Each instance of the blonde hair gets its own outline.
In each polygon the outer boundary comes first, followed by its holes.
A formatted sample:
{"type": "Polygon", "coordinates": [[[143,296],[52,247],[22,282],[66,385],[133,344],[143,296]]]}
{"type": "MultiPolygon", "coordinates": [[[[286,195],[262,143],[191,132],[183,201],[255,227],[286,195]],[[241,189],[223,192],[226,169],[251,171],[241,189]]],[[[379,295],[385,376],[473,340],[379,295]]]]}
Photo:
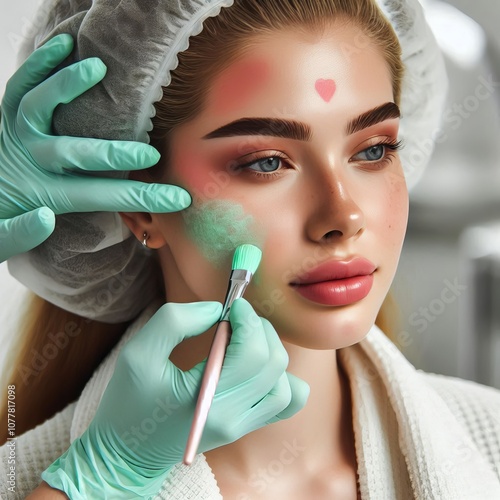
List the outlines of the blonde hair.
{"type": "MultiPolygon", "coordinates": [[[[127,325],[123,323],[112,325],[86,319],[61,309],[33,294],[29,300],[26,316],[20,326],[20,335],[11,356],[15,357],[10,377],[6,385],[15,385],[16,420],[15,431],[17,436],[34,427],[64,408],[68,404],[77,398],[94,371],[123,334],[127,325]]],[[[0,419],[0,444],[7,440],[7,408],[3,407],[0,419]]],[[[4,386],[4,395],[8,391],[4,386]]]]}
{"type": "MultiPolygon", "coordinates": [[[[168,144],[171,131],[195,117],[202,109],[208,87],[206,83],[243,53],[251,50],[251,42],[260,36],[272,35],[279,30],[293,29],[295,33],[308,36],[320,34],[334,22],[354,25],[380,50],[390,69],[395,103],[399,104],[403,74],[400,45],[392,27],[372,0],[236,0],[233,6],[222,9],[218,16],[205,20],[202,33],[190,39],[189,49],[178,55],[179,65],[172,73],[171,83],[165,88],[162,100],[155,104],[157,113],[153,121],[154,128],[150,134],[152,144],[162,152],[168,163],[168,144]]],[[[16,357],[8,384],[16,385],[16,435],[36,426],[77,398],[88,379],[105,355],[109,352],[126,329],[127,324],[111,325],[87,320],[65,311],[36,297],[27,315],[18,343],[16,357]]],[[[0,421],[0,444],[7,439],[7,411],[4,407],[0,421]]],[[[378,321],[392,317],[382,306],[378,321]]],[[[152,179],[158,174],[156,170],[166,168],[164,164],[149,170],[152,179]]]]}

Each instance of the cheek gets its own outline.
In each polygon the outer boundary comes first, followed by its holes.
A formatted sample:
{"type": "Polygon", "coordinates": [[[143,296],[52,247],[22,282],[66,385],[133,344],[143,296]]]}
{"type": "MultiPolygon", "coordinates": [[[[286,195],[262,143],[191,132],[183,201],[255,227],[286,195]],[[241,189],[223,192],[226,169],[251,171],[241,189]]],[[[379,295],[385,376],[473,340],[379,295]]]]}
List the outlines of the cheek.
{"type": "Polygon", "coordinates": [[[207,191],[214,182],[214,174],[211,167],[203,155],[191,151],[191,147],[181,144],[178,149],[183,152],[180,154],[176,154],[176,150],[172,152],[172,159],[171,164],[168,170],[168,176],[163,180],[167,183],[171,183],[179,185],[187,189],[190,193],[193,199],[208,197],[215,198],[221,193],[217,192],[210,192],[210,197],[207,191]]]}
{"type": "Polygon", "coordinates": [[[379,242],[384,248],[391,260],[398,262],[404,240],[408,219],[408,193],[403,174],[391,172],[387,174],[383,188],[379,190],[380,196],[378,204],[379,210],[373,210],[370,216],[377,234],[379,242]]]}
{"type": "Polygon", "coordinates": [[[397,244],[401,245],[407,228],[409,205],[409,200],[407,187],[403,175],[399,176],[395,176],[390,181],[390,188],[388,210],[386,218],[387,222],[387,229],[393,233],[397,244]]]}
{"type": "Polygon", "coordinates": [[[250,243],[262,248],[264,238],[262,228],[257,227],[253,216],[244,209],[242,205],[229,200],[209,200],[192,206],[182,212],[185,231],[190,240],[196,245],[206,260],[216,267],[221,267],[232,255],[237,246],[246,243],[250,243]]]}

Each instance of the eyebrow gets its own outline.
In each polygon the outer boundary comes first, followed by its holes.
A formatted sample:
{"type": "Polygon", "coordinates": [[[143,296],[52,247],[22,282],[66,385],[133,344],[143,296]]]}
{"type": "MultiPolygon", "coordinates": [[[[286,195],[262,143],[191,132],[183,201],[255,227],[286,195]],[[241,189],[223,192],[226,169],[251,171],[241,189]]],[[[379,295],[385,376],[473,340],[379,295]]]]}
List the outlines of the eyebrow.
{"type": "MultiPolygon", "coordinates": [[[[203,139],[209,139],[238,136],[257,135],[272,136],[296,140],[306,141],[310,141],[312,136],[312,131],[310,126],[305,123],[292,120],[285,120],[277,118],[242,118],[229,123],[203,136],[203,139]]],[[[392,102],[388,102],[364,113],[349,121],[345,129],[347,136],[388,119],[399,118],[400,114],[399,106],[392,102]]]]}
{"type": "Polygon", "coordinates": [[[207,139],[236,136],[257,135],[272,136],[304,141],[310,141],[312,133],[309,125],[297,121],[274,118],[243,118],[232,122],[217,129],[204,136],[203,139],[207,139]]]}
{"type": "Polygon", "coordinates": [[[399,107],[393,102],[388,102],[364,113],[350,121],[346,128],[346,134],[350,135],[376,124],[389,119],[400,118],[401,115],[399,107]]]}

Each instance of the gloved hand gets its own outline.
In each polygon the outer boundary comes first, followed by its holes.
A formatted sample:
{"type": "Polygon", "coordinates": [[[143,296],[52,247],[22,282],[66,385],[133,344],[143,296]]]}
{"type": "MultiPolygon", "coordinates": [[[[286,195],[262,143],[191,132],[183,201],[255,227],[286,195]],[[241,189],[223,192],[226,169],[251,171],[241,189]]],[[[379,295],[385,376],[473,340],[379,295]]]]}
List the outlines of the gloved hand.
{"type": "MultiPolygon", "coordinates": [[[[57,459],[41,476],[52,487],[64,491],[72,500],[93,498],[92,491],[99,491],[100,498],[113,499],[147,497],[156,494],[173,466],[182,461],[206,359],[185,373],[168,360],[173,348],[185,338],[192,337],[206,330],[218,320],[223,308],[216,301],[184,304],[168,303],[162,306],[146,325],[128,342],[119,355],[115,369],[91,424],[82,436],[74,441],[67,452],[57,459]]],[[[237,299],[231,307],[230,320],[233,332],[198,452],[203,452],[231,443],[246,434],[277,420],[290,417],[304,406],[310,389],[304,381],[286,372],[288,356],[275,330],[267,320],[259,318],[246,299],[237,299]]]]}
{"type": "Polygon", "coordinates": [[[29,250],[42,242],[52,233],[55,223],[54,215],[70,212],[117,211],[171,212],[186,208],[191,202],[190,194],[178,187],[156,184],[149,184],[128,180],[81,175],[82,171],[133,170],[147,168],[157,163],[161,155],[153,147],[139,142],[113,141],[51,135],[52,113],[59,103],[68,103],[104,78],[107,67],[97,58],[89,58],[63,69],[41,83],[48,74],[72,52],[73,41],[70,35],[63,34],[55,37],[33,53],[8,82],[1,106],[0,137],[0,263],[15,254],[29,250]]]}

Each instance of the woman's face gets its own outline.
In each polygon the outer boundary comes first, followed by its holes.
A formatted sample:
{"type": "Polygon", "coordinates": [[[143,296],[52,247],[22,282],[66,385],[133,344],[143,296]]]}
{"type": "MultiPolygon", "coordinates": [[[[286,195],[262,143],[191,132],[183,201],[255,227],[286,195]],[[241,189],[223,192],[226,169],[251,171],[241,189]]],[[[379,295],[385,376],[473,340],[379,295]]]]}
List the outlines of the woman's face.
{"type": "Polygon", "coordinates": [[[153,222],[167,244],[159,249],[169,301],[224,300],[234,249],[239,243],[254,243],[264,251],[260,267],[245,295],[260,315],[269,319],[284,341],[310,348],[328,349],[345,347],[362,339],[371,327],[394,277],[405,233],[408,213],[408,197],[398,153],[389,146],[396,144],[399,120],[393,96],[389,69],[381,54],[353,27],[331,27],[322,36],[307,38],[288,31],[256,39],[248,51],[213,80],[204,109],[196,118],[175,130],[171,138],[171,160],[162,181],[182,186],[193,195],[193,205],[182,213],[152,214],[153,222]],[[328,270],[313,271],[327,262],[328,270]]]}

